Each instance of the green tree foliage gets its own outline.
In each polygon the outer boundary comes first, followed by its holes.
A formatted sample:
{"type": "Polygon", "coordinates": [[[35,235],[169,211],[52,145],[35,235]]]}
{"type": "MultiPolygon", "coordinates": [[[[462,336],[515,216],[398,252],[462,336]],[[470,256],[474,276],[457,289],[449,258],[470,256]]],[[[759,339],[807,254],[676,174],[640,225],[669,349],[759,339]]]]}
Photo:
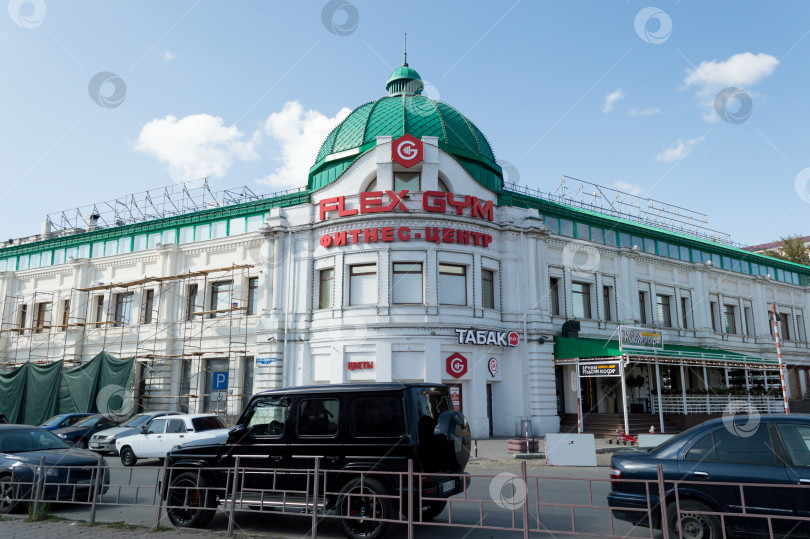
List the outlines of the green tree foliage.
{"type": "Polygon", "coordinates": [[[776,258],[808,266],[810,266],[810,255],[801,235],[785,237],[781,239],[782,243],[778,250],[766,250],[763,254],[776,258]]]}

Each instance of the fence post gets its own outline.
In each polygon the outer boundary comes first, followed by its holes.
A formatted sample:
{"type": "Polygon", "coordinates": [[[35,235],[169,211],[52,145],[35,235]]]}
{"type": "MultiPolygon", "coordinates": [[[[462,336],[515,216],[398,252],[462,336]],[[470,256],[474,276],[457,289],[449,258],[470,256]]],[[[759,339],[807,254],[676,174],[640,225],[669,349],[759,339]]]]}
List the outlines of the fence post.
{"type": "Polygon", "coordinates": [[[231,504],[229,510],[229,516],[227,537],[232,537],[233,535],[235,508],[238,483],[238,479],[240,460],[241,456],[236,456],[233,474],[233,479],[231,500],[231,504]]]}
{"type": "Polygon", "coordinates": [[[97,463],[96,469],[95,480],[93,483],[93,488],[91,500],[90,523],[95,524],[97,497],[99,492],[101,481],[100,483],[101,471],[101,459],[99,459],[97,463]]]}
{"type": "Polygon", "coordinates": [[[521,480],[525,495],[522,513],[523,521],[523,535],[524,539],[529,539],[529,519],[528,488],[527,467],[526,460],[521,460],[521,480]]]}
{"type": "MultiPolygon", "coordinates": [[[[168,499],[169,488],[170,488],[167,470],[168,468],[167,459],[164,459],[162,470],[162,475],[158,482],[158,500],[154,526],[153,530],[157,531],[160,526],[160,520],[163,507],[163,492],[167,493],[167,497],[168,499]]],[[[167,505],[169,502],[167,498],[167,505]]]]}
{"type": "Polygon", "coordinates": [[[312,507],[312,512],[311,535],[312,539],[317,539],[318,517],[317,512],[318,494],[320,486],[319,485],[319,472],[320,474],[319,458],[314,458],[314,475],[313,484],[312,507]]]}
{"type": "Polygon", "coordinates": [[[36,478],[36,484],[31,486],[35,487],[34,488],[34,502],[32,515],[36,516],[38,510],[40,494],[41,494],[41,484],[45,473],[44,469],[44,465],[45,457],[41,457],[39,466],[38,470],[39,470],[38,476],[36,478]]]}
{"type": "Polygon", "coordinates": [[[414,511],[413,502],[414,504],[414,488],[413,465],[413,459],[408,459],[407,476],[407,500],[406,504],[407,516],[407,535],[408,539],[413,539],[414,511]]]}
{"type": "MultiPolygon", "coordinates": [[[[658,489],[659,505],[661,513],[661,527],[664,539],[669,538],[669,523],[667,518],[665,486],[663,472],[663,466],[659,463],[657,466],[657,475],[658,489]]],[[[652,523],[650,523],[651,527],[652,523]]]]}

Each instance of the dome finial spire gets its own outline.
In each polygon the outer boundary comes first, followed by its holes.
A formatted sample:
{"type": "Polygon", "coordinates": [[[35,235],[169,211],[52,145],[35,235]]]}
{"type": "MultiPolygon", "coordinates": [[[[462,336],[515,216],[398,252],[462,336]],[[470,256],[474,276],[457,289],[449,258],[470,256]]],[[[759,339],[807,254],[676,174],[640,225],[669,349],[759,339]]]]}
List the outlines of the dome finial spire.
{"type": "Polygon", "coordinates": [[[403,66],[407,67],[408,66],[407,61],[407,33],[404,33],[404,51],[403,66]]]}

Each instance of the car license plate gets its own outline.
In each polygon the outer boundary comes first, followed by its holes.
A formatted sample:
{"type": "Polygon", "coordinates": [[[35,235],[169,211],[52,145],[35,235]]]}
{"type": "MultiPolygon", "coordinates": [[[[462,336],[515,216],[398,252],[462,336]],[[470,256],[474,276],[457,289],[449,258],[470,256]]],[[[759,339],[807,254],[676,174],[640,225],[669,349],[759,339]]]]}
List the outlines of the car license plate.
{"type": "Polygon", "coordinates": [[[94,449],[100,448],[102,446],[99,444],[90,444],[90,447],[94,449]]]}
{"type": "Polygon", "coordinates": [[[446,481],[441,484],[440,487],[442,494],[445,494],[450,492],[454,490],[455,488],[455,481],[453,480],[449,480],[451,481],[446,481]]]}

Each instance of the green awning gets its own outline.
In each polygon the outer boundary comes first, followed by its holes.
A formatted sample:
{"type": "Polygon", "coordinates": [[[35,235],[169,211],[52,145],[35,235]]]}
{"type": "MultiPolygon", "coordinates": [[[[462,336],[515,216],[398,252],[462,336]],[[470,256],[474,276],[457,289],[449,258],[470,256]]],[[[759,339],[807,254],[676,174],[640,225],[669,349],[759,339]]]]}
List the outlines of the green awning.
{"type": "MultiPolygon", "coordinates": [[[[680,345],[664,345],[664,350],[624,350],[631,359],[651,361],[657,358],[680,361],[691,363],[745,365],[752,364],[756,366],[770,365],[777,366],[777,362],[736,352],[723,350],[680,345]]],[[[623,352],[620,349],[618,340],[613,340],[578,338],[555,336],[554,351],[555,360],[601,358],[621,356],[623,352]]]]}

